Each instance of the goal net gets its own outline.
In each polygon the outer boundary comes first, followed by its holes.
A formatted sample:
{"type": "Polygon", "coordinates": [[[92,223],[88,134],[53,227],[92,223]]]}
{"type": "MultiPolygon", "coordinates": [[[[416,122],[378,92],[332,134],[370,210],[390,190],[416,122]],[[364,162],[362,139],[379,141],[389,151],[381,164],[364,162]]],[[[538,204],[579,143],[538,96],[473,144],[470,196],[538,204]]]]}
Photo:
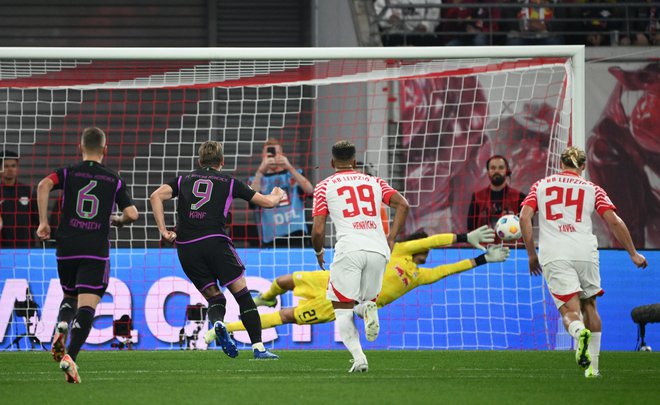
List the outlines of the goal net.
{"type": "MultiPolygon", "coordinates": [[[[361,168],[386,180],[409,200],[411,207],[404,234],[425,230],[428,234],[468,232],[467,217],[472,192],[487,187],[486,158],[495,154],[506,156],[511,166],[510,185],[526,193],[535,180],[558,169],[558,155],[568,143],[583,145],[583,47],[516,48],[314,49],[0,49],[0,149],[19,154],[19,181],[32,186],[55,169],[79,161],[78,141],[83,128],[97,125],[108,134],[108,154],[103,163],[121,173],[142,217],[129,227],[111,230],[111,266],[109,287],[99,307],[86,348],[204,349],[206,302],[182,272],[174,248],[161,241],[148,204],[148,195],[164,182],[197,166],[197,147],[206,140],[222,141],[225,157],[223,171],[250,183],[268,152],[268,140],[276,140],[293,168],[313,185],[332,173],[330,154],[333,143],[344,138],[356,144],[361,168]]],[[[418,288],[380,310],[381,336],[365,349],[552,349],[569,347],[542,279],[529,276],[525,250],[516,245],[505,263],[489,264],[418,288]]],[[[36,225],[34,209],[17,195],[12,201],[5,186],[2,213],[13,218],[5,222],[0,259],[0,344],[9,351],[49,347],[61,297],[53,240],[43,244],[32,239],[36,225]],[[12,246],[8,229],[28,227],[27,240],[12,246]]],[[[300,184],[282,177],[287,194],[286,206],[263,212],[242,201],[234,201],[230,230],[238,252],[247,269],[248,286],[256,293],[267,289],[276,277],[296,271],[319,270],[307,236],[311,228],[312,196],[300,184]]],[[[314,325],[285,325],[263,331],[264,343],[278,349],[332,349],[342,347],[333,323],[314,325]]],[[[429,268],[477,256],[480,252],[465,246],[433,249],[424,267],[429,268]]],[[[259,308],[265,313],[297,305],[300,299],[289,292],[279,297],[276,308],[259,308]]],[[[60,196],[51,193],[51,226],[57,227],[60,196]]],[[[176,227],[174,200],[165,206],[167,226],[176,227]]],[[[227,323],[238,319],[238,309],[233,299],[228,297],[227,323]]],[[[331,261],[334,230],[328,227],[326,260],[331,261]]],[[[277,183],[279,171],[289,172],[285,164],[264,175],[277,183]]],[[[244,331],[234,335],[240,343],[250,342],[244,331]]]]}

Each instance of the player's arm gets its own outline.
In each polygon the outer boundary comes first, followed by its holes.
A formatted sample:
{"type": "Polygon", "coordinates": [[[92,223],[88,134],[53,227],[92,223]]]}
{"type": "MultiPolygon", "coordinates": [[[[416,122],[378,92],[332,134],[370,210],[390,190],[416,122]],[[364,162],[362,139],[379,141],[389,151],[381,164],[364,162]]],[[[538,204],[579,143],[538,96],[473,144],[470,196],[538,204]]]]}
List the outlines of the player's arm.
{"type": "Polygon", "coordinates": [[[39,220],[39,225],[37,231],[38,238],[43,241],[50,239],[51,235],[50,234],[51,230],[48,221],[48,202],[49,194],[55,186],[55,182],[53,180],[53,173],[40,181],[37,187],[37,201],[39,220]]]}
{"type": "Polygon", "coordinates": [[[647,262],[645,257],[637,252],[632,240],[630,233],[624,221],[612,209],[608,209],[601,215],[614,235],[628,253],[632,261],[637,267],[646,268],[647,266],[647,262]]]}
{"type": "Polygon", "coordinates": [[[396,210],[389,233],[387,236],[387,240],[391,250],[393,250],[396,237],[403,228],[409,209],[409,204],[405,198],[398,192],[394,192],[389,198],[387,205],[396,210]]]}
{"type": "Polygon", "coordinates": [[[176,238],[176,233],[167,230],[165,223],[163,202],[172,199],[173,195],[173,188],[168,184],[163,184],[151,194],[150,201],[151,209],[159,231],[162,237],[169,242],[173,242],[176,238]]]}
{"type": "Polygon", "coordinates": [[[418,280],[420,285],[422,285],[434,283],[446,277],[454,274],[458,274],[484,264],[489,263],[504,262],[509,256],[510,252],[508,247],[499,245],[489,246],[486,252],[472,259],[467,259],[454,263],[442,265],[432,268],[420,268],[418,280]]]}
{"type": "Polygon", "coordinates": [[[283,190],[279,187],[275,187],[269,195],[264,195],[258,192],[248,201],[251,203],[257,205],[264,208],[273,208],[277,206],[285,195],[283,190]]]}
{"type": "Polygon", "coordinates": [[[122,214],[118,216],[119,215],[111,215],[111,225],[118,227],[122,227],[125,225],[135,222],[139,218],[139,214],[137,209],[134,205],[130,205],[122,210],[122,214]]]}
{"type": "Polygon", "coordinates": [[[532,224],[532,218],[536,210],[529,205],[523,205],[520,214],[520,223],[523,240],[528,254],[530,274],[539,275],[542,273],[534,243],[532,224]]]}
{"type": "Polygon", "coordinates": [[[325,239],[326,215],[315,215],[313,218],[313,227],[311,233],[311,239],[312,243],[318,263],[321,269],[325,270],[324,265],[324,243],[325,239]]]}

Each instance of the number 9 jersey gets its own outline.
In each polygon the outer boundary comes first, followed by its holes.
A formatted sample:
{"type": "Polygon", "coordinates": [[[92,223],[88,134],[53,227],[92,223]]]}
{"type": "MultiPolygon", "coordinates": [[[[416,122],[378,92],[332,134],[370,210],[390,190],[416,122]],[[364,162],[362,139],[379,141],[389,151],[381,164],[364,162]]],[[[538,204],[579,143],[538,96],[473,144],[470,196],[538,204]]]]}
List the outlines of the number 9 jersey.
{"type": "Polygon", "coordinates": [[[549,176],[538,181],[533,185],[528,195],[521,204],[539,211],[539,257],[541,266],[556,260],[570,260],[594,262],[598,262],[597,239],[593,234],[591,216],[595,210],[601,216],[608,210],[616,210],[616,208],[602,188],[574,173],[569,171],[565,171],[561,173],[549,176]]]}
{"type": "Polygon", "coordinates": [[[389,206],[389,200],[396,191],[382,179],[354,171],[341,171],[321,181],[315,188],[314,193],[313,216],[330,216],[336,231],[336,239],[335,250],[343,253],[360,250],[379,253],[389,259],[390,251],[382,224],[381,211],[381,202],[389,206]]]}

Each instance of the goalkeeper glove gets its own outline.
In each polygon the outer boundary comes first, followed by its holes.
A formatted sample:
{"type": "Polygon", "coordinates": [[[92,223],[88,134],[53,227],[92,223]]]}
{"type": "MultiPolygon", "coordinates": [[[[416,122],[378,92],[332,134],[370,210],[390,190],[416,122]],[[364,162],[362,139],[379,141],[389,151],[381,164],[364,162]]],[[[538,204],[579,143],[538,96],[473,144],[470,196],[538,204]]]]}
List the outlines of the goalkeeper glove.
{"type": "Polygon", "coordinates": [[[509,256],[510,252],[509,247],[498,245],[488,247],[487,252],[475,258],[475,262],[477,266],[487,263],[500,262],[505,261],[509,256]]]}
{"type": "Polygon", "coordinates": [[[466,234],[457,234],[457,242],[466,242],[470,244],[474,247],[483,251],[488,250],[480,244],[483,243],[490,243],[494,242],[495,236],[495,231],[491,229],[486,225],[484,225],[466,234]]]}

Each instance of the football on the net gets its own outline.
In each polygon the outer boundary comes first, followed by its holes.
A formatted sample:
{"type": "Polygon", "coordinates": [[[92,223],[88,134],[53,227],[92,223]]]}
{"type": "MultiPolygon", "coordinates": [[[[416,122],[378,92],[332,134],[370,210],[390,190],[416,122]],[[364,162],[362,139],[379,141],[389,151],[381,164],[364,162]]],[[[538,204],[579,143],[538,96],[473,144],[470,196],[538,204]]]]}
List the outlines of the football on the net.
{"type": "Polygon", "coordinates": [[[520,225],[519,216],[510,214],[509,215],[505,215],[498,219],[495,228],[496,233],[499,238],[504,241],[513,241],[519,239],[522,235],[520,225]]]}

